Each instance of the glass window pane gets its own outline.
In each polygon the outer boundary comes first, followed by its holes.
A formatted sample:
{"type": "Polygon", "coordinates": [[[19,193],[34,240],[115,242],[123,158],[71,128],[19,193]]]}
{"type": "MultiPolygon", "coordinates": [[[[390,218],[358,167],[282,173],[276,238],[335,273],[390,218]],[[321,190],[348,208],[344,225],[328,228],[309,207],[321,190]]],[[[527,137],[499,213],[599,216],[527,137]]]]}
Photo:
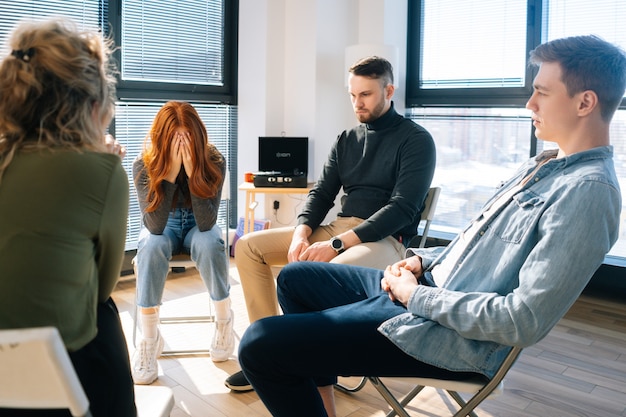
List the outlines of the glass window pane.
{"type": "Polygon", "coordinates": [[[0,45],[4,46],[8,36],[16,24],[22,20],[42,20],[54,16],[63,16],[72,19],[80,29],[86,28],[93,29],[102,28],[102,21],[106,21],[106,7],[96,1],[86,2],[82,0],[32,0],[30,1],[0,1],[0,45]]]}
{"type": "MultiPolygon", "coordinates": [[[[224,0],[189,0],[182,2],[165,2],[134,0],[113,3],[113,8],[122,7],[124,23],[122,30],[123,35],[122,60],[123,79],[138,81],[154,81],[184,84],[224,86],[224,0]]],[[[128,153],[122,162],[131,182],[131,193],[126,250],[135,249],[141,220],[136,196],[132,182],[132,162],[141,150],[144,138],[159,107],[177,93],[175,89],[171,89],[159,96],[160,102],[121,101],[117,103],[113,131],[120,142],[127,147],[128,153]]],[[[53,16],[64,16],[72,18],[80,28],[109,28],[107,12],[109,1],[61,0],[32,0],[8,1],[0,0],[0,45],[6,45],[7,36],[18,21],[23,19],[36,20],[53,16]]],[[[230,184],[236,184],[237,166],[237,106],[194,104],[206,126],[211,140],[220,150],[226,159],[230,174],[230,184]]],[[[236,225],[237,192],[231,187],[231,201],[228,214],[222,206],[218,218],[218,224],[225,231],[227,221],[231,227],[236,225]]],[[[156,98],[151,90],[150,100],[156,98]]]]}
{"type": "Polygon", "coordinates": [[[597,0],[593,2],[586,0],[551,0],[544,3],[542,38],[544,42],[550,40],[569,36],[594,34],[608,41],[616,44],[626,50],[626,0],[597,0]]]}
{"type": "Polygon", "coordinates": [[[610,256],[620,257],[626,261],[626,110],[618,110],[613,118],[610,133],[611,141],[614,148],[614,160],[616,171],[622,194],[622,206],[620,228],[620,235],[618,241],[609,253],[610,256]]]}
{"type": "Polygon", "coordinates": [[[122,4],[122,72],[121,76],[123,80],[194,84],[219,86],[223,86],[224,1],[191,0],[172,2],[166,2],[154,0],[124,0],[122,4]]]}
{"type": "Polygon", "coordinates": [[[524,109],[491,108],[487,109],[465,108],[416,108],[410,110],[410,118],[426,128],[433,136],[437,151],[437,165],[432,185],[442,187],[442,193],[438,203],[432,230],[433,236],[438,231],[455,234],[473,218],[502,181],[506,181],[530,154],[531,121],[529,112],[524,109]]]}
{"type": "Polygon", "coordinates": [[[569,36],[593,34],[600,36],[606,40],[626,47],[626,3],[622,0],[596,0],[592,2],[585,0],[550,0],[544,3],[543,41],[569,36]]]}
{"type": "MultiPolygon", "coordinates": [[[[585,0],[551,0],[544,4],[542,37],[545,41],[568,36],[593,34],[620,46],[626,50],[626,2],[622,0],[597,0],[593,2],[585,0]]],[[[615,165],[622,192],[626,193],[626,110],[619,110],[613,118],[611,129],[611,141],[615,151],[615,165]]],[[[608,255],[626,258],[626,199],[623,199],[622,216],[620,231],[620,239],[608,255]]]]}
{"type": "Polygon", "coordinates": [[[480,0],[459,2],[458,0],[424,0],[423,5],[420,88],[474,88],[497,87],[523,87],[525,82],[526,42],[526,0],[480,0]]]}

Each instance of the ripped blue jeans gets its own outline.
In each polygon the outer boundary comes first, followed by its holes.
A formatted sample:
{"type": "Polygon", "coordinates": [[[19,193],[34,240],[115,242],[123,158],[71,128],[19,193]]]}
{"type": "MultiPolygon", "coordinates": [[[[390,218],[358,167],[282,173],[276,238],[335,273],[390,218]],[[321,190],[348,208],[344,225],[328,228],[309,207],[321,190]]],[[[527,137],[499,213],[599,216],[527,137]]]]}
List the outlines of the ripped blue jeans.
{"type": "Polygon", "coordinates": [[[212,229],[202,232],[197,227],[192,210],[179,208],[170,213],[164,232],[160,235],[151,234],[144,226],[140,233],[137,254],[135,261],[137,272],[136,282],[137,292],[137,305],[141,307],[158,307],[161,303],[165,283],[169,270],[169,261],[173,255],[184,253],[190,254],[207,288],[212,300],[219,301],[228,297],[230,288],[228,270],[228,264],[221,229],[216,224],[212,229]]]}

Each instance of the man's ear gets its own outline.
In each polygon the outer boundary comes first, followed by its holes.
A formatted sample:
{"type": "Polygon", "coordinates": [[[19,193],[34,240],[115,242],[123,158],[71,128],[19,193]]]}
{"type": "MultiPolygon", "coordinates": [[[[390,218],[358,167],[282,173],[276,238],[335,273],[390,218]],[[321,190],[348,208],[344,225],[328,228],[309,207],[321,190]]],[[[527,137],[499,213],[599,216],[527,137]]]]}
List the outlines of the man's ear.
{"type": "Polygon", "coordinates": [[[580,93],[579,92],[580,97],[579,106],[578,108],[580,116],[584,116],[589,114],[598,107],[598,98],[596,93],[592,90],[586,90],[580,93]]]}
{"type": "Polygon", "coordinates": [[[392,84],[387,84],[387,86],[385,88],[385,93],[386,99],[391,99],[395,91],[395,86],[392,84]]]}

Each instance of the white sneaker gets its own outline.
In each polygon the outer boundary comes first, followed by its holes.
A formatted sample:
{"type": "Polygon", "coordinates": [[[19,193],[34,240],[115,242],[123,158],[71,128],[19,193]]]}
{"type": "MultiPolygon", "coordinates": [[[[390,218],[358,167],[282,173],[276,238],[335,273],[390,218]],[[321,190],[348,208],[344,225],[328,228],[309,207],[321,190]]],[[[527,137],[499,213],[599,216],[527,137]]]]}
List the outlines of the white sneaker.
{"type": "Polygon", "coordinates": [[[215,362],[220,362],[228,360],[231,355],[233,354],[235,345],[235,340],[233,327],[234,321],[234,314],[232,310],[230,312],[230,318],[227,320],[217,320],[216,322],[215,331],[212,343],[211,342],[210,353],[211,359],[215,362]]]}
{"type": "Polygon", "coordinates": [[[146,385],[150,384],[156,380],[158,376],[158,365],[157,358],[160,356],[164,346],[164,341],[159,332],[157,332],[157,338],[153,341],[147,341],[146,339],[142,339],[133,356],[133,361],[132,376],[135,384],[142,385],[146,385]]]}

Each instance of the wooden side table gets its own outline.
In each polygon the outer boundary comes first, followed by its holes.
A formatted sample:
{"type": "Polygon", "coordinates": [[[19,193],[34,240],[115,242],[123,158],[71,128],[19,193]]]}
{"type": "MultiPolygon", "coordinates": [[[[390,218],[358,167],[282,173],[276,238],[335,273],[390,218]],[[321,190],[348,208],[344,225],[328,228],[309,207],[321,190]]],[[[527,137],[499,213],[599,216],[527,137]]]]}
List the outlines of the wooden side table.
{"type": "Polygon", "coordinates": [[[245,207],[244,228],[243,233],[245,234],[254,230],[255,210],[258,204],[256,200],[256,193],[269,194],[307,194],[313,187],[314,183],[308,183],[306,187],[291,188],[283,187],[255,187],[253,183],[245,182],[239,185],[238,189],[245,192],[245,207]]]}

